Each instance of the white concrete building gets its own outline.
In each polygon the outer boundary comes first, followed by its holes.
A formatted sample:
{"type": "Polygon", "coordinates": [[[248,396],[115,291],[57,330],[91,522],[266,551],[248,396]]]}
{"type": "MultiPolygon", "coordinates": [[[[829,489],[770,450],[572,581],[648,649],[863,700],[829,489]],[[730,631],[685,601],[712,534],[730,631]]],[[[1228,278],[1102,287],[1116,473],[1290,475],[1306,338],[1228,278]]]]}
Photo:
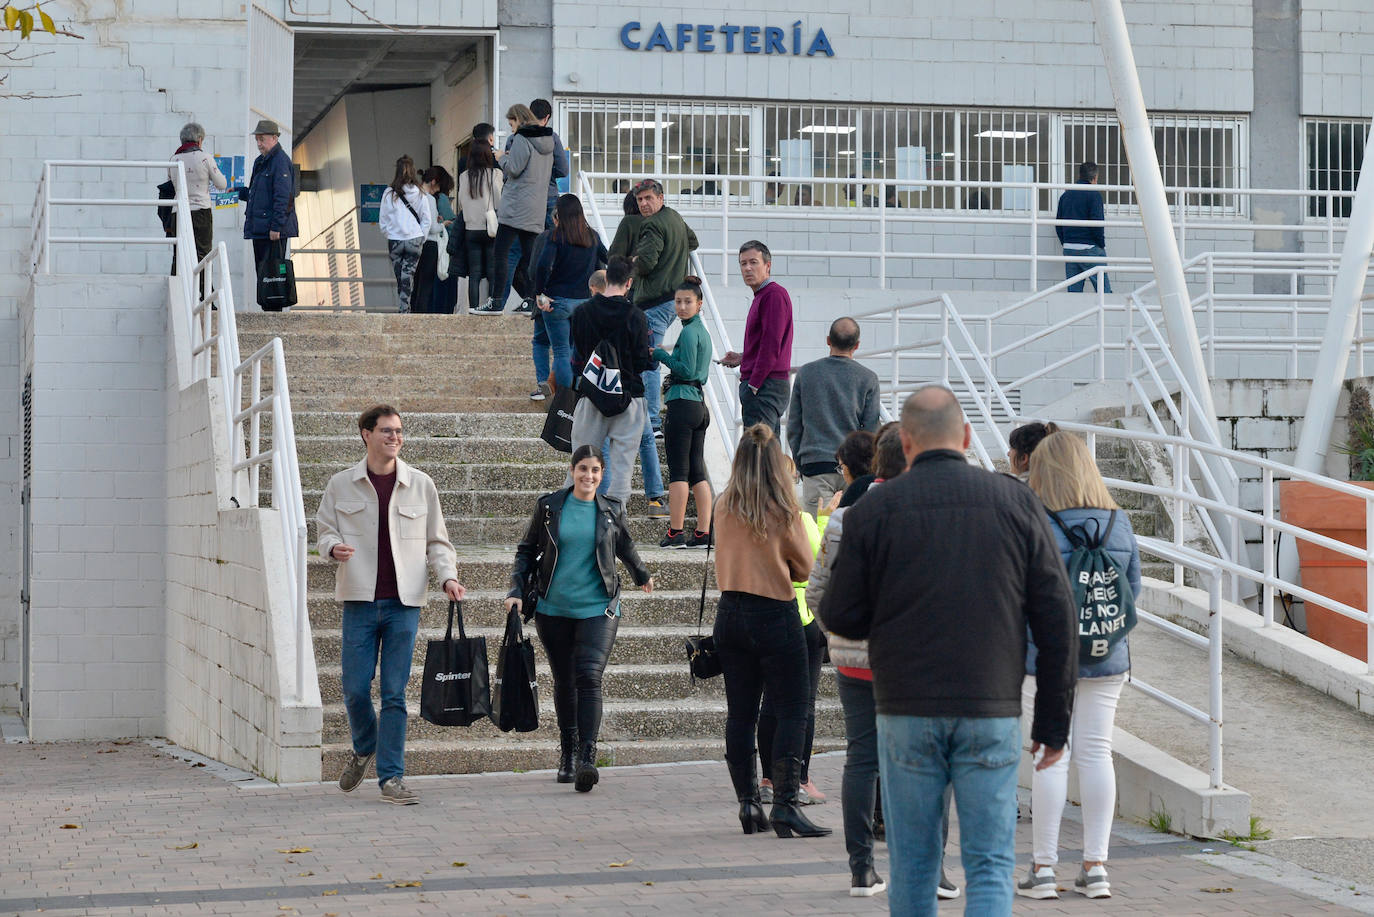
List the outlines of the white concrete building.
{"type": "MultiPolygon", "coordinates": [[[[42,738],[161,733],[165,728],[166,551],[161,547],[173,427],[160,409],[168,342],[155,316],[164,287],[144,282],[143,298],[108,297],[98,281],[44,291],[62,302],[35,316],[28,270],[34,193],[44,159],[168,159],[187,120],[205,125],[207,151],[253,162],[252,124],[273,117],[303,174],[298,248],[332,253],[297,256],[297,275],[346,279],[301,284],[303,307],[392,309],[395,303],[382,235],[361,220],[363,185],[387,183],[401,153],[452,171],[475,122],[503,123],[507,105],[546,96],[573,160],[573,190],[586,172],[612,231],[621,179],[670,174],[669,198],[698,228],[711,280],[741,322],[747,299],[730,279],[732,249],[756,235],[781,252],[777,272],[794,291],[799,310],[798,361],[818,350],[831,317],[926,290],[962,290],[997,304],[1063,278],[1052,225],[1056,188],[1004,187],[1008,183],[1066,184],[1079,160],[1098,160],[1108,184],[1130,184],[1088,0],[967,0],[918,9],[896,0],[859,0],[840,13],[833,2],[761,0],[744,8],[558,0],[249,0],[143,0],[133,5],[97,0],[48,10],[85,39],[34,38],[46,55],[3,63],[0,112],[0,392],[0,710],[16,710],[48,690],[32,732],[42,738]],[[50,597],[39,641],[24,599],[26,560],[31,578],[80,579],[84,585],[50,597]],[[63,515],[25,522],[25,490],[63,515]]],[[[1367,66],[1374,13],[1363,0],[1155,0],[1125,6],[1166,184],[1196,190],[1173,195],[1187,256],[1207,251],[1339,250],[1347,198],[1322,194],[1354,190],[1374,99],[1374,72],[1367,66]],[[1273,198],[1245,193],[1266,188],[1298,192],[1273,198]]],[[[165,249],[69,247],[55,251],[55,274],[156,276],[164,270],[165,249]]],[[[63,195],[91,198],[152,196],[159,177],[151,170],[54,178],[63,195]]],[[[62,211],[65,229],[112,234],[147,229],[147,210],[94,205],[62,211]]],[[[1109,254],[1126,260],[1146,255],[1129,192],[1107,191],[1109,254]]],[[[241,266],[240,308],[254,308],[239,206],[217,208],[214,228],[241,266]]],[[[1268,367],[1239,357],[1219,375],[1264,375],[1268,367]]],[[[1148,277],[1144,264],[1117,285],[1122,288],[1148,277]]]]}

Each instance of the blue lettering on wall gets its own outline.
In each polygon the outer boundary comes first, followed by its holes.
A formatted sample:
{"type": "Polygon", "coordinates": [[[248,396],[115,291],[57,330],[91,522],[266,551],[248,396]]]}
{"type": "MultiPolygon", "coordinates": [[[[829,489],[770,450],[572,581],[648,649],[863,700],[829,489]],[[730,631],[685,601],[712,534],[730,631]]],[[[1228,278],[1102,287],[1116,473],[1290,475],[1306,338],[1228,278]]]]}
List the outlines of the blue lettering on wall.
{"type": "Polygon", "coordinates": [[[620,45],[629,50],[680,52],[694,50],[700,53],[713,53],[718,50],[731,55],[737,51],[736,37],[740,35],[739,50],[746,54],[813,56],[835,57],[835,50],[823,28],[817,28],[803,52],[803,22],[799,20],[791,23],[791,41],[788,47],[786,28],[772,26],[677,23],[666,26],[661,22],[654,23],[647,41],[642,42],[634,35],[645,30],[640,21],[628,21],[619,30],[620,45]],[[717,37],[723,37],[723,49],[716,44],[717,37]]]}
{"type": "Polygon", "coordinates": [[[656,23],[652,34],[648,42],[645,46],[645,50],[652,50],[659,46],[667,51],[673,51],[672,45],[664,28],[661,23],[656,23]]]}

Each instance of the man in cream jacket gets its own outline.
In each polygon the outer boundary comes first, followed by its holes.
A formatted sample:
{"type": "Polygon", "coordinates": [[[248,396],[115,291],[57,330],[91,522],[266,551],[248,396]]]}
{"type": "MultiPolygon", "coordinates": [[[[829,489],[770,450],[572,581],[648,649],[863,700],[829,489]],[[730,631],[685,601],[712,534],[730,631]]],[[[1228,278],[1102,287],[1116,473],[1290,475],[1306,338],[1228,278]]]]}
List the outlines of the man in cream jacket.
{"type": "Polygon", "coordinates": [[[324,490],[317,516],[319,554],[337,561],[335,597],[342,602],[342,687],[350,725],[353,750],[338,783],[345,793],[357,788],[374,758],[383,800],[402,805],[417,804],[419,797],[403,783],[406,724],[406,692],[421,609],[426,601],[429,564],[450,600],[462,600],[466,591],[457,578],[455,550],[449,540],[436,488],[431,478],[398,459],[403,439],[400,414],[388,405],[377,405],[359,416],[359,431],[367,450],[365,460],[333,476],[324,490]],[[371,704],[371,682],[380,660],[380,718],[371,704]]]}

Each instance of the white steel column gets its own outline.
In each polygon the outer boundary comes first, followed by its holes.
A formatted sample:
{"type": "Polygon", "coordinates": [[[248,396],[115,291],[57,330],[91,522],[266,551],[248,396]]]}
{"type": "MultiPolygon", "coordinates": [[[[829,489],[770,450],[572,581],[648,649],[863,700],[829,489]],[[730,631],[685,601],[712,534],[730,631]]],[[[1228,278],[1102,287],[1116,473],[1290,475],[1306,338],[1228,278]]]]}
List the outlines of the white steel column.
{"type": "Polygon", "coordinates": [[[1151,261],[1159,290],[1164,320],[1173,353],[1187,381],[1198,399],[1204,416],[1198,419],[1217,430],[1216,412],[1191,307],[1191,303],[1140,85],[1132,49],[1120,0],[1092,0],[1097,38],[1102,49],[1122,131],[1151,261]]]}
{"type": "MultiPolygon", "coordinates": [[[[1323,472],[1338,401],[1345,377],[1353,338],[1360,315],[1360,305],[1374,242],[1374,180],[1367,159],[1374,150],[1374,132],[1370,132],[1335,281],[1325,331],[1316,363],[1306,415],[1302,424],[1295,460],[1296,467],[1313,472],[1323,472]]],[[[1334,202],[1327,196],[1328,208],[1334,202]]]]}

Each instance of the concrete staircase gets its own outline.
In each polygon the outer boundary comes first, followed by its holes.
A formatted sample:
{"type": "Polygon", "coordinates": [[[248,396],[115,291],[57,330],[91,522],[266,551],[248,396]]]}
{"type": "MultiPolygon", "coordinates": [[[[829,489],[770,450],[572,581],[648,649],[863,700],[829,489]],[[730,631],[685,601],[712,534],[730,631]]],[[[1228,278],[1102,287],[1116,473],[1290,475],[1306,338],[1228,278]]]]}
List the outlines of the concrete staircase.
{"type": "MultiPolygon", "coordinates": [[[[241,352],[249,353],[277,335],[285,345],[306,511],[312,519],[327,479],[363,457],[355,417],[368,406],[385,401],[402,412],[406,434],[403,458],[433,477],[439,489],[449,534],[457,549],[460,579],[470,590],[464,611],[469,635],[485,635],[493,673],[505,618],[502,606],[513,555],[538,495],[562,486],[567,458],[538,439],[544,418],[542,405],[531,404],[530,322],[522,317],[248,313],[238,316],[241,352]]],[[[631,529],[657,585],[653,596],[626,589],[623,619],[607,673],[600,757],[615,764],[722,758],[725,705],[721,678],[691,685],[683,655],[683,638],[696,630],[697,601],[706,564],[704,551],[661,550],[656,545],[667,523],[646,518],[640,474],[637,469],[630,509],[631,529]]],[[[442,637],[448,604],[433,582],[422,616],[410,688],[407,769],[412,774],[522,770],[554,767],[557,747],[550,673],[539,648],[541,729],[529,734],[504,734],[485,721],[467,729],[435,727],[419,718],[419,685],[426,639],[442,637]]],[[[340,607],[333,597],[333,564],[312,555],[309,565],[309,606],[324,709],[324,775],[336,775],[350,746],[340,687],[340,607]]],[[[843,747],[843,723],[832,676],[826,673],[817,706],[816,750],[843,747]]],[[[709,576],[707,627],[714,611],[714,575],[709,576]]]]}

